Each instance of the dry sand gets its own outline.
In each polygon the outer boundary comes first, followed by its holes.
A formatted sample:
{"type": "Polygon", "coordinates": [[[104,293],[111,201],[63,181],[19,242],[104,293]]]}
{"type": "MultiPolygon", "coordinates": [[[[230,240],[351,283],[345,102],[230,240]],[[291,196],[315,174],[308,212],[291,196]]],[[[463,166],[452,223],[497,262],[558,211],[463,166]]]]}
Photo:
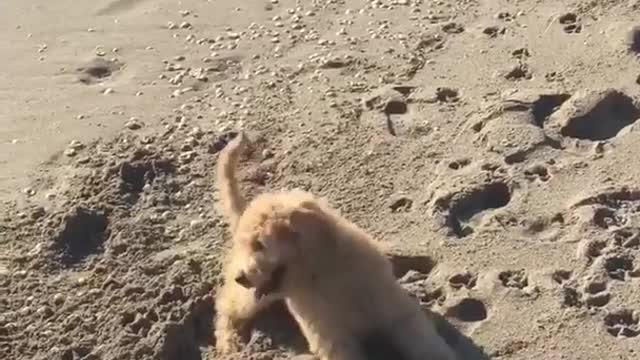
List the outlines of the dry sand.
{"type": "MultiPolygon", "coordinates": [[[[0,359],[217,359],[210,325],[221,257],[229,236],[214,206],[213,171],[216,155],[237,128],[245,128],[255,140],[255,151],[242,163],[243,183],[249,193],[298,186],[328,197],[346,216],[392,246],[399,279],[430,310],[443,315],[451,326],[442,333],[465,359],[636,359],[640,357],[640,124],[640,32],[639,1],[465,0],[321,1],[123,0],[70,1],[2,0],[0,4],[0,48],[3,56],[0,99],[0,359]]],[[[243,359],[283,359],[305,352],[304,345],[286,313],[276,309],[257,324],[243,359]]]]}

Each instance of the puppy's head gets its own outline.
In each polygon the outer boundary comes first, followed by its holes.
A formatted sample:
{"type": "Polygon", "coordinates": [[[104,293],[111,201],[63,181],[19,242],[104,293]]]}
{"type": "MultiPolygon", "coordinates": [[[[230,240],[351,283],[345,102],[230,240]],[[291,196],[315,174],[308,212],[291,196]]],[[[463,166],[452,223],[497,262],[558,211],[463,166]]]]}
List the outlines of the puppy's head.
{"type": "Polygon", "coordinates": [[[255,295],[260,298],[265,296],[280,297],[286,296],[287,292],[296,287],[295,283],[305,270],[304,265],[305,260],[309,255],[309,243],[313,241],[313,237],[308,235],[317,229],[318,215],[314,206],[275,207],[257,207],[253,209],[249,207],[248,212],[253,219],[243,222],[243,218],[236,234],[235,242],[239,252],[239,270],[234,279],[241,286],[255,289],[255,295]]]}

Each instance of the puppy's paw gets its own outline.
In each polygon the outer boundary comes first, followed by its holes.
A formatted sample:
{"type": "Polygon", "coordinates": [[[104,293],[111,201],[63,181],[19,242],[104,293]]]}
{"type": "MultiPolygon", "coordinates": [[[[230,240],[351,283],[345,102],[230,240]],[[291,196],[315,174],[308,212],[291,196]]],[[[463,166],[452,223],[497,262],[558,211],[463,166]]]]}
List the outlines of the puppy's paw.
{"type": "Polygon", "coordinates": [[[288,359],[291,360],[321,360],[317,356],[309,354],[299,354],[301,355],[296,355],[288,359]]]}
{"type": "Polygon", "coordinates": [[[216,351],[221,354],[228,354],[240,352],[244,347],[239,336],[234,333],[230,333],[226,331],[216,331],[216,351]]]}
{"type": "Polygon", "coordinates": [[[240,351],[243,349],[243,345],[239,330],[241,328],[237,321],[232,317],[221,315],[219,314],[216,320],[215,334],[216,340],[216,349],[219,353],[224,354],[235,353],[240,351]]]}

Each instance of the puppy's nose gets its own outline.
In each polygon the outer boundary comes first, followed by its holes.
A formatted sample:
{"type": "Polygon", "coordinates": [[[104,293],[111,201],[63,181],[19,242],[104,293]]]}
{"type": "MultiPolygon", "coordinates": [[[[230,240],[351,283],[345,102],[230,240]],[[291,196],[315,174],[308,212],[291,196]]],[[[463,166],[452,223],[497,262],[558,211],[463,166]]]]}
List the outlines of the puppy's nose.
{"type": "Polygon", "coordinates": [[[235,281],[237,283],[242,286],[246,288],[251,288],[252,286],[251,282],[249,280],[244,272],[241,272],[240,274],[236,276],[235,281]]]}

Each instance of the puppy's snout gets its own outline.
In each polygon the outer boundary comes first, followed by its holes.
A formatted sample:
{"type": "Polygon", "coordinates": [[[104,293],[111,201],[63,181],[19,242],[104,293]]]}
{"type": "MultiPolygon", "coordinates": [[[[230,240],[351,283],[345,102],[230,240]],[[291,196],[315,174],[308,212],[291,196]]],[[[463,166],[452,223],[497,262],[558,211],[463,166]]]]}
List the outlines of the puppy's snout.
{"type": "Polygon", "coordinates": [[[235,281],[235,282],[244,287],[247,288],[247,289],[252,287],[252,285],[250,281],[244,272],[241,272],[240,274],[236,276],[235,281]]]}

